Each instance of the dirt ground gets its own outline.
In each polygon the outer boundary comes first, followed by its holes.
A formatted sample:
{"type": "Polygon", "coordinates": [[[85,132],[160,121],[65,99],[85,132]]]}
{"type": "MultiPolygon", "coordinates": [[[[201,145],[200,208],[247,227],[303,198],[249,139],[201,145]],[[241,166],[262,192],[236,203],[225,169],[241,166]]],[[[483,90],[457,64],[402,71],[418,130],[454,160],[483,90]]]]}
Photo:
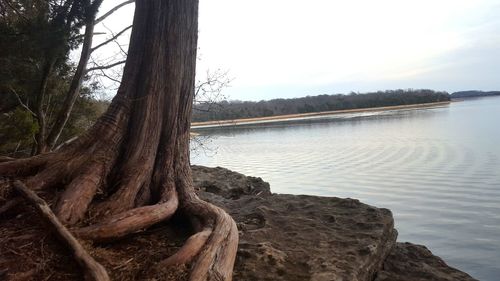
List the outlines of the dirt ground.
{"type": "MultiPolygon", "coordinates": [[[[0,276],[0,280],[84,280],[80,269],[68,249],[58,240],[33,207],[22,200],[17,206],[0,215],[0,276]]],[[[100,263],[105,267],[113,280],[185,280],[188,272],[186,267],[164,268],[156,268],[155,264],[173,254],[183,243],[190,233],[189,227],[182,224],[181,218],[175,218],[169,223],[158,224],[144,231],[110,243],[92,243],[84,241],[80,241],[88,252],[100,263]],[[176,227],[171,226],[176,223],[176,227]]],[[[47,194],[38,194],[51,204],[54,200],[47,194]]]]}

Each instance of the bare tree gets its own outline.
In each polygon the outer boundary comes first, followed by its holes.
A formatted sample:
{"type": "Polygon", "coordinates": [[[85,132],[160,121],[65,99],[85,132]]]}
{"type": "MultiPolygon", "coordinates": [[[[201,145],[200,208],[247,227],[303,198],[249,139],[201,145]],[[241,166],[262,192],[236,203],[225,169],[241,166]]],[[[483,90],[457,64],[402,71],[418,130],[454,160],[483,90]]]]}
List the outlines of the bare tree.
{"type": "Polygon", "coordinates": [[[207,111],[213,110],[215,106],[216,107],[221,107],[220,102],[227,99],[223,92],[224,88],[228,87],[233,79],[229,77],[229,71],[223,71],[220,69],[216,69],[218,70],[212,72],[209,70],[206,71],[206,76],[202,79],[198,79],[195,87],[194,106],[194,110],[207,111]]]}

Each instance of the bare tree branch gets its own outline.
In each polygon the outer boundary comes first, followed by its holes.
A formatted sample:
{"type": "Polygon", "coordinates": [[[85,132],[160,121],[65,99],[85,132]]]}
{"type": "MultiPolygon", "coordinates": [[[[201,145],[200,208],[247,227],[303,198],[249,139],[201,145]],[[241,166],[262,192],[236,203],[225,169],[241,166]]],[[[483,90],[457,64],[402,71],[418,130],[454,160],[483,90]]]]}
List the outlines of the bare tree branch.
{"type": "Polygon", "coordinates": [[[228,71],[222,71],[219,69],[213,72],[207,71],[206,78],[203,82],[198,81],[195,90],[194,103],[193,110],[201,112],[208,112],[213,111],[213,107],[222,108],[220,101],[226,98],[222,93],[223,89],[229,86],[229,85],[233,79],[228,77],[228,71]]]}
{"type": "Polygon", "coordinates": [[[37,118],[37,115],[23,102],[17,92],[10,86],[9,87],[9,88],[14,95],[16,96],[17,100],[21,107],[22,107],[26,110],[31,114],[33,115],[33,117],[37,118]]]}
{"type": "Polygon", "coordinates": [[[112,81],[117,83],[121,83],[121,81],[106,74],[104,70],[100,69],[102,70],[100,70],[102,74],[97,74],[98,76],[102,76],[112,81]]]}
{"type": "Polygon", "coordinates": [[[97,70],[102,70],[112,68],[119,65],[123,64],[127,61],[126,60],[122,60],[115,63],[113,63],[109,65],[99,66],[99,65],[95,67],[89,68],[86,71],[87,73],[90,72],[97,70]]]}
{"type": "Polygon", "coordinates": [[[112,37],[111,38],[96,46],[91,49],[91,53],[98,49],[99,48],[115,40],[121,35],[133,26],[131,25],[122,30],[116,34],[111,33],[112,35],[112,37]]]}
{"type": "MultiPolygon", "coordinates": [[[[85,34],[81,34],[70,38],[70,40],[74,40],[82,38],[86,35],[85,34]]],[[[93,33],[94,37],[96,35],[104,35],[107,33],[103,32],[95,32],[93,33]]]]}
{"type": "Polygon", "coordinates": [[[99,23],[112,14],[122,7],[131,3],[136,2],[133,0],[128,0],[116,6],[107,12],[102,16],[98,18],[95,20],[95,24],[97,24],[99,23]]]}
{"type": "Polygon", "coordinates": [[[121,44],[119,42],[115,40],[114,43],[117,45],[121,52],[124,56],[128,56],[128,53],[123,49],[121,44]]]}

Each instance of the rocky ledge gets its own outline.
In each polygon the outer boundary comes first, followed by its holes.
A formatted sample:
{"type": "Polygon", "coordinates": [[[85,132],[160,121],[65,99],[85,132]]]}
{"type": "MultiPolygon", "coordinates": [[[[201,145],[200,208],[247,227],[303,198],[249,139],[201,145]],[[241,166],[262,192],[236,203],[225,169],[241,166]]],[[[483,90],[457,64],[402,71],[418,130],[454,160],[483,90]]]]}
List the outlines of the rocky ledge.
{"type": "Polygon", "coordinates": [[[259,178],[245,176],[220,167],[212,168],[193,166],[193,178],[202,198],[227,210],[237,222],[240,233],[240,241],[234,275],[234,280],[335,280],[354,281],[358,280],[393,281],[410,280],[414,281],[427,280],[475,280],[467,274],[448,266],[442,259],[432,254],[426,247],[407,243],[396,243],[397,234],[391,212],[386,209],[372,207],[353,199],[296,195],[272,194],[268,183],[259,178]]]}

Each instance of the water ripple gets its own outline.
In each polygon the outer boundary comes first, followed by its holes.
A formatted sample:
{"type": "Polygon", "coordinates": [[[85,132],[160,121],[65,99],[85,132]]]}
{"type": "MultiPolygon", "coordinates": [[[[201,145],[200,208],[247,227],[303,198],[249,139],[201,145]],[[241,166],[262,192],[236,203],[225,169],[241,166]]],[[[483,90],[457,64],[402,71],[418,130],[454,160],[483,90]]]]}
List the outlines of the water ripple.
{"type": "Polygon", "coordinates": [[[367,203],[392,209],[401,240],[424,244],[450,264],[464,270],[480,280],[495,280],[500,274],[500,265],[494,261],[500,260],[500,147],[500,131],[492,120],[500,121],[500,98],[492,99],[450,104],[449,108],[392,112],[377,115],[337,118],[316,123],[280,126],[260,126],[253,128],[233,130],[216,130],[209,132],[213,136],[212,144],[217,153],[211,156],[200,154],[192,159],[193,163],[211,166],[223,166],[248,175],[258,176],[271,183],[272,192],[360,198],[367,203]]]}

